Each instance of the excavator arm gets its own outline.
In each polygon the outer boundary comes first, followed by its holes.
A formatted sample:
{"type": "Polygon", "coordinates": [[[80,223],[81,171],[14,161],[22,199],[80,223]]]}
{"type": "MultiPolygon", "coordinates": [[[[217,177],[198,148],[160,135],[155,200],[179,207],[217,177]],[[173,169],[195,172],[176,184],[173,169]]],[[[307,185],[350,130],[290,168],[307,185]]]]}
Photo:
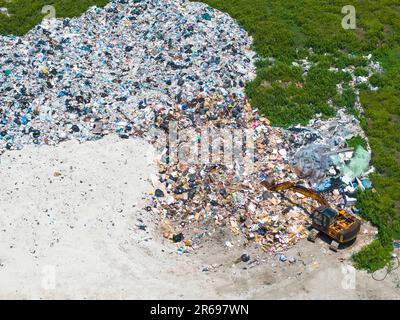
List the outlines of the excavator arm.
{"type": "Polygon", "coordinates": [[[328,201],[323,197],[316,192],[305,187],[298,185],[294,182],[293,181],[289,181],[287,182],[286,182],[274,185],[267,185],[265,182],[264,184],[269,190],[274,191],[278,191],[291,190],[295,192],[297,192],[316,201],[321,205],[325,207],[330,207],[328,201]]]}

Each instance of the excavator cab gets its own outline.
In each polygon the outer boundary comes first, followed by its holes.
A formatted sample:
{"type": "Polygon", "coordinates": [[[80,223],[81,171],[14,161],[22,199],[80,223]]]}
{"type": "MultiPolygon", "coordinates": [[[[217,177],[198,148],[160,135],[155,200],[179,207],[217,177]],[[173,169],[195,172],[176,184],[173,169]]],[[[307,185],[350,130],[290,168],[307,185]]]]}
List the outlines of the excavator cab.
{"type": "Polygon", "coordinates": [[[328,232],[331,225],[336,221],[338,214],[335,210],[332,209],[327,207],[321,206],[314,211],[311,216],[312,220],[313,226],[320,230],[325,231],[323,232],[328,232]]]}
{"type": "Polygon", "coordinates": [[[313,211],[311,216],[312,220],[312,224],[313,228],[323,232],[329,236],[338,243],[344,243],[349,242],[355,239],[359,231],[361,226],[361,222],[356,218],[344,210],[337,211],[331,208],[322,206],[313,211]]]}

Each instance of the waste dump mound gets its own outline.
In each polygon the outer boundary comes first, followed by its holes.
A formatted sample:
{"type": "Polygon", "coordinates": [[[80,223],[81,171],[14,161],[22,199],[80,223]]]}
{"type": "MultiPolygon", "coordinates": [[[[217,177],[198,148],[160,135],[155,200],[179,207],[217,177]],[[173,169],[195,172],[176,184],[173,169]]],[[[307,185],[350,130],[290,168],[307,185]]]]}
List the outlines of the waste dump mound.
{"type": "Polygon", "coordinates": [[[200,93],[207,94],[217,92],[243,94],[244,83],[255,76],[255,69],[253,65],[254,53],[250,50],[251,40],[243,30],[230,17],[203,4],[186,1],[158,0],[136,1],[114,1],[102,9],[94,7],[78,18],[59,20],[45,20],[23,37],[1,37],[0,76],[0,91],[2,98],[0,102],[0,149],[20,149],[27,143],[44,144],[55,144],[61,141],[74,138],[83,141],[93,139],[98,135],[116,131],[123,137],[136,134],[152,126],[157,116],[168,112],[174,103],[189,100],[200,93]]]}
{"type": "MultiPolygon", "coordinates": [[[[269,191],[266,185],[290,181],[300,182],[306,187],[315,189],[323,195],[333,207],[341,208],[348,206],[347,211],[356,210],[351,195],[370,180],[364,179],[360,186],[352,181],[362,176],[368,165],[357,172],[350,182],[346,183],[347,172],[352,170],[343,164],[354,162],[358,153],[346,148],[346,138],[360,133],[354,125],[355,118],[339,112],[337,119],[323,122],[317,119],[308,127],[295,127],[288,130],[271,127],[269,121],[254,111],[244,97],[218,95],[193,99],[183,111],[178,103],[166,117],[157,118],[155,127],[165,131],[164,136],[168,135],[167,146],[160,133],[155,134],[152,141],[162,150],[159,162],[159,176],[152,179],[155,192],[147,208],[165,219],[162,228],[163,236],[181,245],[179,252],[190,252],[206,237],[221,229],[229,230],[233,234],[243,234],[250,243],[254,241],[264,250],[271,253],[282,252],[307,236],[311,213],[320,204],[295,192],[289,191],[283,194],[269,191]]],[[[369,153],[363,149],[362,154],[369,153]]]]}

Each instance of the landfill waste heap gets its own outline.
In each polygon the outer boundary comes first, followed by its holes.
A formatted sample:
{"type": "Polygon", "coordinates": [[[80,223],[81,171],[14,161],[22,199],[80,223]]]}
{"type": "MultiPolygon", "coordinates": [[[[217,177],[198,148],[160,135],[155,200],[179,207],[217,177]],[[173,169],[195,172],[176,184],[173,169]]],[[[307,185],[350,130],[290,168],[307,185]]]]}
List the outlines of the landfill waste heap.
{"type": "MultiPolygon", "coordinates": [[[[369,153],[361,148],[354,152],[346,147],[346,138],[333,142],[330,135],[334,134],[333,121],[325,123],[322,128],[329,127],[329,143],[335,143],[327,150],[326,141],[321,133],[321,123],[317,121],[315,125],[320,130],[298,127],[287,130],[271,127],[269,121],[258,114],[243,97],[229,96],[200,97],[190,101],[183,112],[179,104],[167,116],[156,121],[156,126],[168,132],[169,122],[176,123],[181,133],[190,128],[189,134],[177,135],[177,150],[184,153],[182,157],[172,160],[171,141],[167,149],[163,143],[160,148],[164,150],[159,161],[159,179],[152,179],[155,191],[147,209],[156,213],[166,221],[162,226],[163,236],[175,242],[182,242],[189,247],[217,229],[226,228],[236,235],[241,233],[250,241],[255,241],[264,250],[270,253],[282,252],[309,235],[307,228],[311,225],[310,214],[318,203],[292,191],[282,194],[269,191],[263,183],[278,183],[288,181],[300,181],[305,187],[317,189],[334,207],[357,211],[353,205],[355,199],[351,198],[358,188],[372,188],[368,179],[357,179],[368,169],[369,153]],[[189,161],[192,157],[189,152],[201,147],[202,142],[210,137],[204,132],[216,132],[227,128],[230,130],[249,129],[254,146],[250,165],[238,161],[226,162],[222,161],[228,145],[232,144],[229,139],[219,144],[220,135],[216,134],[210,139],[218,142],[209,144],[212,157],[216,157],[217,161],[189,161]],[[308,160],[305,155],[297,156],[300,151],[322,148],[323,152],[314,151],[308,160]],[[326,157],[326,163],[321,163],[320,157],[326,157]],[[361,160],[357,158],[359,154],[363,156],[361,160]],[[191,236],[185,240],[186,234],[191,236]]],[[[346,117],[348,128],[344,130],[343,123],[335,124],[348,135],[359,133],[351,124],[355,119],[346,117]]],[[[160,141],[157,135],[153,142],[157,145],[160,141]]],[[[186,247],[182,252],[191,252],[186,247]]]]}
{"type": "MultiPolygon", "coordinates": [[[[171,227],[164,231],[164,235],[176,242],[184,241],[186,232],[193,226],[229,227],[236,234],[242,232],[249,240],[258,242],[265,251],[274,252],[284,250],[306,236],[306,227],[309,223],[308,212],[314,204],[289,191],[285,197],[267,191],[260,183],[266,179],[280,181],[302,179],[304,184],[324,193],[333,205],[350,207],[355,204],[354,193],[360,188],[371,188],[369,180],[365,178],[369,171],[370,150],[344,150],[347,139],[357,135],[364,136],[356,119],[342,112],[327,122],[316,118],[306,127],[296,127],[285,130],[271,127],[268,122],[251,109],[244,94],[245,83],[255,78],[255,54],[251,49],[252,38],[229,16],[200,3],[166,0],[111,1],[104,9],[93,7],[80,17],[45,20],[23,37],[1,36],[0,67],[0,151],[21,149],[26,144],[53,145],[69,139],[76,139],[80,141],[95,140],[115,131],[121,138],[141,136],[156,144],[160,142],[150,131],[156,129],[168,134],[170,120],[175,121],[178,128],[251,129],[255,148],[254,165],[251,171],[240,165],[171,163],[168,158],[168,146],[164,145],[163,156],[159,163],[160,173],[154,184],[155,191],[147,207],[166,221],[171,221],[171,227]]],[[[194,237],[185,241],[188,247],[201,238],[194,237]]]]}
{"type": "Polygon", "coordinates": [[[189,100],[201,93],[243,93],[244,83],[255,77],[254,54],[250,49],[252,39],[227,15],[213,10],[205,5],[186,1],[153,0],[149,1],[113,1],[103,9],[92,7],[81,18],[45,20],[23,37],[0,37],[1,47],[0,63],[2,71],[0,75],[0,90],[2,98],[0,102],[1,132],[0,149],[19,149],[26,144],[54,144],[67,139],[77,139],[81,141],[96,139],[99,133],[105,134],[116,131],[121,137],[126,137],[135,132],[144,131],[152,126],[156,117],[168,111],[174,104],[189,100]]]}

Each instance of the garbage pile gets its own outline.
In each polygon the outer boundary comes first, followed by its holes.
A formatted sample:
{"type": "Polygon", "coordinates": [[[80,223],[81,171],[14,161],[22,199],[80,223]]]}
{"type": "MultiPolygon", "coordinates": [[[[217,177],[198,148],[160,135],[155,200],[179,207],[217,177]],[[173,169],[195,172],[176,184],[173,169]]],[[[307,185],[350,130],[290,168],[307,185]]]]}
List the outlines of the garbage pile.
{"type": "MultiPolygon", "coordinates": [[[[227,228],[235,234],[243,233],[249,241],[255,241],[266,251],[271,253],[285,250],[307,235],[306,228],[310,221],[306,208],[310,210],[313,204],[307,199],[301,201],[302,209],[295,204],[300,202],[300,196],[290,192],[287,199],[280,194],[269,192],[262,182],[279,182],[298,179],[289,163],[288,153],[291,147],[289,140],[284,139],[284,131],[271,127],[268,120],[259,116],[256,111],[252,110],[246,99],[234,95],[230,96],[199,97],[190,102],[188,109],[183,113],[178,104],[166,122],[175,121],[180,130],[187,128],[199,128],[192,134],[178,134],[177,150],[185,149],[184,145],[191,142],[192,150],[200,146],[203,140],[210,138],[203,132],[209,130],[214,133],[211,138],[218,141],[220,137],[215,129],[222,130],[227,128],[232,130],[249,129],[254,146],[251,163],[236,161],[221,161],[226,151],[226,141],[222,149],[207,140],[207,146],[211,145],[210,153],[219,160],[209,163],[202,161],[188,161],[189,157],[187,154],[173,162],[170,141],[168,157],[162,157],[159,164],[159,180],[153,181],[155,192],[148,208],[163,218],[173,222],[174,227],[164,230],[164,236],[176,242],[180,242],[185,239],[185,235],[189,233],[194,238],[188,239],[190,245],[208,229],[219,228],[227,228]]],[[[165,122],[159,122],[159,128],[170,127],[165,122]]]]}
{"type": "Polygon", "coordinates": [[[20,149],[26,144],[54,144],[67,139],[90,140],[115,131],[123,138],[141,134],[154,124],[156,118],[171,109],[175,102],[182,103],[190,100],[199,94],[232,93],[243,94],[245,82],[255,77],[254,54],[250,49],[251,41],[246,32],[235,23],[230,17],[203,4],[186,1],[158,0],[118,0],[109,4],[103,9],[92,7],[79,18],[45,20],[23,37],[0,37],[1,52],[0,61],[0,153],[5,150],[20,149]]]}
{"type": "MultiPolygon", "coordinates": [[[[317,118],[310,121],[309,125],[305,127],[301,126],[296,126],[288,129],[286,139],[292,140],[293,146],[289,153],[290,163],[300,178],[307,179],[310,183],[313,189],[319,192],[333,192],[337,195],[342,195],[333,202],[338,205],[351,207],[356,203],[355,195],[357,191],[368,189],[372,189],[372,184],[367,176],[374,171],[374,167],[370,167],[371,151],[367,142],[367,150],[360,146],[355,149],[347,147],[347,140],[357,136],[362,138],[368,141],[357,119],[352,115],[346,114],[343,110],[339,110],[335,118],[323,121],[317,118]]],[[[352,208],[353,211],[358,213],[357,208],[352,208]]]]}
{"type": "MultiPolygon", "coordinates": [[[[208,233],[219,228],[229,229],[233,234],[242,234],[250,241],[256,242],[261,248],[270,253],[282,252],[307,236],[310,223],[310,214],[319,204],[297,193],[290,191],[279,193],[269,191],[265,185],[290,181],[298,182],[321,193],[334,208],[346,208],[358,214],[353,196],[358,188],[372,188],[368,179],[359,180],[369,168],[370,153],[362,148],[355,150],[346,147],[346,140],[360,133],[355,119],[340,112],[338,118],[325,122],[318,121],[306,128],[297,126],[288,130],[271,127],[268,120],[258,115],[257,111],[251,109],[245,98],[233,96],[200,97],[190,101],[183,112],[178,104],[157,126],[170,134],[170,122],[175,122],[178,130],[193,129],[185,134],[177,134],[176,149],[185,151],[182,157],[174,157],[170,142],[159,162],[159,178],[152,181],[155,189],[152,200],[147,208],[173,224],[163,230],[165,237],[175,242],[182,242],[189,234],[186,245],[190,247],[208,233]],[[222,131],[227,128],[231,130],[249,129],[254,146],[251,163],[236,161],[222,161],[227,150],[226,145],[231,143],[225,136],[224,145],[220,149],[218,130],[222,131]],[[197,152],[205,140],[214,161],[210,163],[208,156],[197,152]],[[194,162],[192,156],[193,150],[200,160],[194,162]],[[206,133],[212,132],[211,140],[206,133]]],[[[179,248],[185,252],[190,252],[183,248],[179,248]]]]}
{"type": "Polygon", "coordinates": [[[355,136],[359,136],[366,139],[365,135],[359,124],[359,121],[352,115],[346,114],[344,110],[342,109],[337,112],[336,117],[329,120],[322,120],[318,118],[311,120],[309,124],[306,127],[302,126],[296,126],[288,129],[292,132],[296,134],[296,140],[292,141],[299,147],[303,147],[318,143],[328,150],[332,151],[339,151],[345,144],[347,140],[355,136]]]}

